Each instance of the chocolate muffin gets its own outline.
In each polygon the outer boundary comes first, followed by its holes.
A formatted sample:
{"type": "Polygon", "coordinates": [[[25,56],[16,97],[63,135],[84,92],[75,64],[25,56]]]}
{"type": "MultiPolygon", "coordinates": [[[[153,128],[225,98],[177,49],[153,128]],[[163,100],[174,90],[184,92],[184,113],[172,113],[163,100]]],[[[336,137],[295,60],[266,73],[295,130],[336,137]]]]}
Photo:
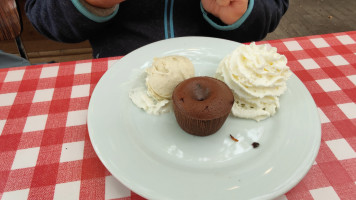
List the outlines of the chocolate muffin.
{"type": "Polygon", "coordinates": [[[209,77],[193,77],[186,80],[177,85],[173,92],[172,98],[174,111],[176,119],[180,127],[186,132],[193,135],[202,136],[208,136],[218,131],[222,127],[231,110],[234,100],[232,92],[225,83],[217,79],[209,77]]]}

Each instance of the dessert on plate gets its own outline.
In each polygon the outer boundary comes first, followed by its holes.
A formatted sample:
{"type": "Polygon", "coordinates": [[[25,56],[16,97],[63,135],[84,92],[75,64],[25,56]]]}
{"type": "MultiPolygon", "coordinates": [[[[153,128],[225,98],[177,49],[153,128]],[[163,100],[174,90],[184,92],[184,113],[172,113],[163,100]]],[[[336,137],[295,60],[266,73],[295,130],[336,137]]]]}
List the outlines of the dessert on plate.
{"type": "Polygon", "coordinates": [[[151,66],[145,70],[145,86],[135,88],[129,92],[129,96],[133,102],[137,107],[141,108],[150,114],[159,114],[171,111],[171,98],[174,88],[182,81],[189,78],[193,77],[195,74],[194,66],[190,60],[183,56],[173,55],[162,57],[154,58],[153,62],[151,66]]]}
{"type": "Polygon", "coordinates": [[[234,102],[234,97],[229,87],[223,82],[211,77],[193,77],[186,80],[177,85],[173,92],[172,98],[173,102],[173,108],[177,122],[182,129],[188,133],[193,135],[202,136],[210,135],[218,131],[222,126],[231,111],[231,108],[234,102]]]}
{"type": "Polygon", "coordinates": [[[249,45],[241,45],[223,59],[220,63],[216,73],[216,78],[226,83],[231,89],[235,97],[235,102],[232,108],[232,114],[237,117],[252,119],[259,121],[265,119],[274,115],[279,107],[279,96],[285,92],[287,88],[286,82],[292,74],[287,64],[287,60],[285,56],[278,53],[276,48],[265,45],[256,45],[254,42],[249,45]]]}

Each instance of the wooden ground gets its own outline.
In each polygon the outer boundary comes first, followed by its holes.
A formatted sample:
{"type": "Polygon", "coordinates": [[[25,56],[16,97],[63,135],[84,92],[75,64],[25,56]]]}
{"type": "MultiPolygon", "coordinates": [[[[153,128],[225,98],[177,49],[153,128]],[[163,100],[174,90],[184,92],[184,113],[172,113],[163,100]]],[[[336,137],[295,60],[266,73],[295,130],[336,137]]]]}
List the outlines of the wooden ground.
{"type": "MultiPolygon", "coordinates": [[[[290,0],[290,6],[286,14],[282,19],[279,26],[274,32],[269,34],[265,39],[268,40],[302,36],[349,31],[356,30],[356,0],[290,0]]],[[[23,16],[24,28],[21,37],[29,57],[30,63],[40,63],[53,61],[58,62],[87,59],[92,58],[92,51],[89,42],[84,42],[76,44],[66,44],[52,41],[39,34],[28,21],[25,15],[23,16]]],[[[10,53],[17,54],[16,46],[14,41],[0,41],[0,50],[10,53]]],[[[24,0],[20,0],[20,4],[22,11],[24,0]]]]}

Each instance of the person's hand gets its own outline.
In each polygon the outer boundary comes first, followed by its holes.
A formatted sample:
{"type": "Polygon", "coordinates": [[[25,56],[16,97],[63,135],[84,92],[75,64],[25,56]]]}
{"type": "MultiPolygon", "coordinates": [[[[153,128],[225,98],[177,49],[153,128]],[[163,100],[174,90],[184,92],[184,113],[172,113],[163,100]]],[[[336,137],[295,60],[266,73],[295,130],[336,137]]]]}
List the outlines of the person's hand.
{"type": "Polygon", "coordinates": [[[120,3],[126,0],[85,0],[87,3],[93,6],[101,8],[111,8],[120,3]]]}
{"type": "Polygon", "coordinates": [[[230,25],[234,23],[239,19],[240,19],[245,12],[246,12],[248,5],[248,0],[201,0],[204,9],[208,12],[217,17],[224,23],[230,25]]]}

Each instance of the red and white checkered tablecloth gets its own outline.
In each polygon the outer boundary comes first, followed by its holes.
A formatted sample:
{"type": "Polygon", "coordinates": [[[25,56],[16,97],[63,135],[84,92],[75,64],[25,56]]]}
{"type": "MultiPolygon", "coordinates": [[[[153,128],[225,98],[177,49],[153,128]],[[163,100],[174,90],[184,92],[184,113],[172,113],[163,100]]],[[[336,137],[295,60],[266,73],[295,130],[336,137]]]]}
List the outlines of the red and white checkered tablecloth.
{"type": "MultiPolygon", "coordinates": [[[[88,134],[86,119],[90,95],[100,78],[112,63],[119,58],[98,59],[32,66],[16,68],[0,69],[0,199],[115,199],[126,200],[143,198],[134,193],[117,181],[104,167],[93,150],[88,134]]],[[[279,53],[284,54],[289,60],[288,64],[293,72],[300,78],[312,95],[318,107],[322,125],[322,138],[320,150],[315,162],[306,176],[297,186],[277,200],[286,200],[314,199],[319,200],[356,199],[356,37],[356,31],[260,42],[256,44],[268,43],[277,48],[279,53]]]]}

